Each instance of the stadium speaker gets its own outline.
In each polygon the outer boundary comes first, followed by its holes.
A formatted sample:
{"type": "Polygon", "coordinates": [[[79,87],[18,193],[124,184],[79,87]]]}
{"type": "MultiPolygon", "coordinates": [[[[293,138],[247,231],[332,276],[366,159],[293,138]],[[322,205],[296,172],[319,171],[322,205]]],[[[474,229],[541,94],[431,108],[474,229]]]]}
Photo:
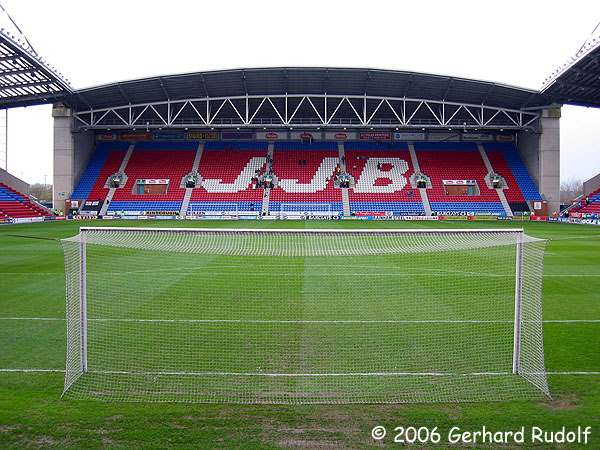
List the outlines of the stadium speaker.
{"type": "Polygon", "coordinates": [[[498,176],[494,176],[492,179],[492,187],[495,189],[499,189],[503,187],[502,179],[498,176]]]}
{"type": "Polygon", "coordinates": [[[195,188],[196,186],[196,181],[194,177],[192,176],[190,176],[186,178],[186,180],[185,184],[186,188],[195,188]]]}
{"type": "Polygon", "coordinates": [[[110,187],[113,188],[117,188],[119,187],[121,182],[121,178],[118,176],[113,176],[110,181],[110,187]]]}

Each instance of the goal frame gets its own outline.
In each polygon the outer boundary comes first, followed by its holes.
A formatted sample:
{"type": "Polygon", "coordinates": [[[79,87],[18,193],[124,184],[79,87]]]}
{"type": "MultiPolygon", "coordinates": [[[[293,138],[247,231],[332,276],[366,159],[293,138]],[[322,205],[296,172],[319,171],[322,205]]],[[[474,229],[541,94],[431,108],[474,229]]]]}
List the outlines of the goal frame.
{"type": "Polygon", "coordinates": [[[333,215],[332,208],[332,204],[325,202],[301,202],[299,203],[281,202],[279,206],[278,216],[280,217],[287,215],[304,215],[308,214],[317,215],[333,215]],[[302,206],[326,206],[329,208],[327,210],[319,211],[306,210],[302,211],[298,211],[294,210],[288,211],[283,210],[283,207],[290,205],[295,207],[302,206]]]}
{"type": "Polygon", "coordinates": [[[80,350],[79,355],[80,376],[87,372],[88,363],[87,358],[87,285],[86,281],[87,271],[86,232],[90,231],[141,232],[202,233],[210,232],[272,234],[298,233],[325,234],[421,234],[435,233],[462,234],[497,233],[516,234],[515,283],[514,308],[512,370],[512,375],[519,375],[521,371],[521,336],[522,314],[522,279],[524,228],[514,228],[442,229],[433,228],[419,229],[311,229],[221,228],[168,228],[146,227],[80,227],[79,253],[80,261],[79,268],[80,272],[79,289],[80,350]]]}
{"type": "Polygon", "coordinates": [[[195,210],[194,206],[195,201],[190,200],[190,204],[186,212],[185,216],[195,218],[193,217],[212,216],[228,216],[239,217],[239,202],[211,202],[212,204],[221,205],[228,205],[229,209],[213,210],[195,210]],[[230,209],[235,204],[235,210],[230,209]]]}

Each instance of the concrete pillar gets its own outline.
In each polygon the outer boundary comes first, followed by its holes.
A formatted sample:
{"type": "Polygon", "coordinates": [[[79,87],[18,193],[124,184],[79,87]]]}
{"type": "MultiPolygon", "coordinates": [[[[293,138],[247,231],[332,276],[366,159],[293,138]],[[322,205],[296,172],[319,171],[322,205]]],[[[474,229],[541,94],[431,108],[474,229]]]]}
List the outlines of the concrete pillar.
{"type": "Polygon", "coordinates": [[[518,133],[518,152],[530,175],[538,187],[540,186],[539,155],[540,133],[536,131],[522,131],[518,133]]]}
{"type": "Polygon", "coordinates": [[[54,104],[52,114],[54,121],[54,146],[53,207],[62,210],[66,199],[70,199],[71,194],[86,167],[94,148],[94,134],[90,131],[72,132],[73,119],[71,109],[61,104],[54,104]]]}
{"type": "Polygon", "coordinates": [[[74,144],[71,131],[72,123],[72,114],[70,109],[61,104],[53,105],[52,115],[54,119],[54,130],[53,179],[53,207],[57,209],[64,210],[64,201],[69,198],[73,188],[74,183],[73,178],[73,168],[74,144]]]}
{"type": "Polygon", "coordinates": [[[541,195],[548,203],[549,212],[559,211],[560,203],[560,120],[561,112],[560,108],[551,108],[542,110],[538,131],[534,132],[520,132],[518,136],[518,150],[531,176],[538,186],[541,195]]]}
{"type": "Polygon", "coordinates": [[[548,202],[549,208],[549,212],[560,211],[560,122],[561,112],[559,108],[554,109],[548,109],[543,111],[541,120],[540,151],[539,155],[540,163],[540,191],[544,197],[548,202]]]}

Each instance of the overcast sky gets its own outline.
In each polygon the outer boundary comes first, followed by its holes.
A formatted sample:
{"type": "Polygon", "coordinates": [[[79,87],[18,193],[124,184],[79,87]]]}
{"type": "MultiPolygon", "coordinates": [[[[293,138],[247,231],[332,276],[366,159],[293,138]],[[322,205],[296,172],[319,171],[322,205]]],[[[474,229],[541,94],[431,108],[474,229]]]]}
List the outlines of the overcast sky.
{"type": "MultiPolygon", "coordinates": [[[[419,71],[487,80],[538,89],[546,76],[575,53],[600,19],[600,1],[459,1],[417,2],[395,1],[258,1],[163,1],[105,0],[98,2],[71,0],[0,0],[40,54],[68,78],[74,88],[156,75],[229,68],[278,66],[347,66],[419,71]]],[[[52,179],[52,119],[49,105],[10,110],[8,170],[31,183],[52,179]]],[[[587,179],[600,171],[600,110],[564,106],[561,124],[561,177],[587,179]]]]}

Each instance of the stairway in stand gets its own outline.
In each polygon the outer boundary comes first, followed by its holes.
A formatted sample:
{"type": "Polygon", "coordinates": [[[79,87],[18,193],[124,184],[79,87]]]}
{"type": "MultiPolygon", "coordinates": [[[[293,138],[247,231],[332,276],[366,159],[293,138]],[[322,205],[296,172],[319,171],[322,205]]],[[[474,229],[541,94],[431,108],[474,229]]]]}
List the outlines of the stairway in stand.
{"type": "MultiPolygon", "coordinates": [[[[423,205],[425,214],[427,216],[431,216],[432,212],[430,204],[428,197],[426,188],[418,188],[423,205]]],[[[414,148],[414,144],[409,142],[408,147],[411,159],[412,164],[415,172],[420,174],[421,172],[417,156],[414,148]]]]}
{"type": "MultiPolygon", "coordinates": [[[[496,191],[503,207],[507,217],[513,217],[513,213],[507,200],[502,188],[497,188],[496,191]]],[[[481,156],[487,169],[489,174],[495,173],[494,169],[488,157],[482,144],[478,143],[477,146],[481,156]]]]}
{"type": "MultiPolygon", "coordinates": [[[[341,188],[342,196],[343,210],[343,214],[346,218],[350,216],[350,207],[349,194],[348,192],[349,188],[341,188]]],[[[338,153],[340,169],[342,173],[347,173],[346,166],[345,153],[344,144],[341,140],[338,144],[338,153]]]]}
{"type": "MultiPolygon", "coordinates": [[[[99,213],[100,216],[106,215],[107,210],[114,195],[117,188],[110,188],[99,213]]],[[[120,173],[124,173],[128,163],[129,159],[130,159],[135,147],[135,144],[130,144],[126,153],[120,165],[118,172],[120,173]]]]}
{"type": "MultiPolygon", "coordinates": [[[[193,188],[186,188],[186,189],[180,210],[179,216],[184,218],[187,213],[188,208],[191,197],[192,196],[193,188]]],[[[192,172],[198,172],[198,168],[200,163],[204,147],[204,143],[200,142],[197,147],[196,152],[195,158],[192,167],[192,172]]]]}
{"type": "MultiPolygon", "coordinates": [[[[262,205],[261,212],[263,216],[268,215],[269,210],[270,196],[271,192],[271,188],[265,188],[263,194],[262,205]]],[[[274,151],[274,143],[270,142],[268,146],[267,156],[267,160],[266,173],[272,173],[272,166],[274,151]]]]}

